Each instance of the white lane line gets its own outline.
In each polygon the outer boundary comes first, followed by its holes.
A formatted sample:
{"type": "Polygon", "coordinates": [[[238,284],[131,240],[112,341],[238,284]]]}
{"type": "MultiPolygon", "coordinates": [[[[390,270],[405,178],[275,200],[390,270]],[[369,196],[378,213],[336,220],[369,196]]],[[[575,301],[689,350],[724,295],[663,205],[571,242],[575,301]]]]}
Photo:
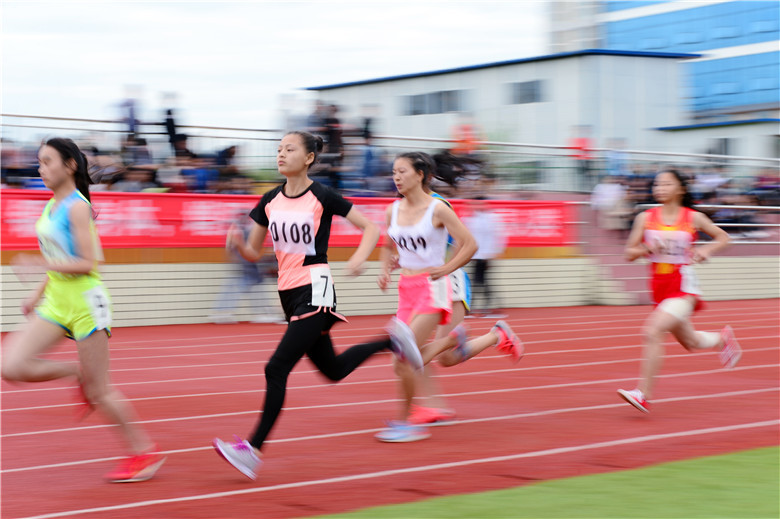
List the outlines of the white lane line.
{"type": "MultiPolygon", "coordinates": [[[[211,347],[236,344],[251,344],[256,345],[264,343],[275,344],[286,328],[279,326],[276,332],[265,332],[210,336],[204,335],[170,338],[161,338],[130,340],[125,341],[120,338],[111,339],[112,348],[121,348],[125,351],[151,350],[205,347],[211,347]],[[189,344],[177,346],[165,346],[160,343],[184,341],[189,344]],[[134,344],[150,344],[150,347],[126,347],[134,344]],[[222,339],[234,340],[246,337],[247,341],[226,342],[222,339]],[[198,340],[196,344],[191,343],[198,340]]],[[[526,334],[560,333],[563,327],[567,328],[572,326],[619,323],[626,323],[623,327],[641,327],[641,323],[649,313],[649,308],[636,315],[618,319],[598,320],[587,320],[567,323],[562,320],[568,317],[532,318],[511,318],[505,319],[520,332],[526,327],[538,329],[539,321],[554,320],[555,329],[548,331],[525,331],[526,334]],[[523,324],[526,320],[529,324],[523,324]]],[[[719,325],[724,318],[734,320],[743,314],[752,317],[761,315],[776,316],[778,311],[750,311],[708,310],[706,314],[694,317],[695,326],[719,325]],[[724,317],[718,317],[718,313],[724,317]]],[[[377,327],[360,327],[346,324],[344,328],[333,328],[334,335],[339,341],[351,339],[359,340],[377,335],[377,327]]],[[[470,319],[471,327],[488,329],[492,321],[476,322],[470,319]]],[[[739,319],[739,322],[761,321],[766,319],[739,319]]],[[[580,319],[588,319],[588,315],[575,316],[580,319]]],[[[67,351],[59,351],[52,354],[71,353],[67,351]]]]}
{"type": "Polygon", "coordinates": [[[171,498],[132,502],[123,504],[58,512],[28,517],[21,519],[50,519],[90,513],[106,512],[185,502],[198,501],[296,488],[300,488],[380,478],[398,475],[434,471],[483,464],[497,463],[530,458],[535,458],[642,443],[685,437],[707,435],[733,431],[778,426],[780,419],[767,421],[755,422],[642,436],[593,443],[499,456],[463,460],[452,462],[424,465],[335,477],[229,491],[200,494],[171,498]]]}
{"type": "MultiPolygon", "coordinates": [[[[606,384],[631,383],[635,382],[636,377],[626,377],[628,378],[608,379],[593,381],[579,381],[530,387],[518,387],[445,394],[446,398],[497,394],[527,391],[557,389],[590,386],[606,384]]],[[[259,413],[259,408],[250,410],[167,418],[144,420],[138,422],[142,424],[152,424],[201,420],[247,415],[255,415],[259,413]]],[[[99,424],[101,425],[84,426],[15,433],[0,434],[0,439],[38,435],[53,434],[65,432],[103,429],[116,427],[110,424],[99,424]]],[[[320,408],[349,407],[363,404],[364,402],[341,403],[284,408],[285,411],[318,409],[320,408]]],[[[657,378],[668,378],[685,377],[718,373],[723,371],[721,369],[673,374],[662,374],[657,378]]],[[[760,366],[738,367],[731,371],[740,370],[744,371],[749,370],[767,368],[777,369],[777,364],[760,366]]],[[[375,401],[376,404],[398,402],[397,398],[375,401]]],[[[654,400],[659,403],[664,400],[654,400]]],[[[752,390],[759,392],[764,390],[752,390]]]]}
{"type": "MultiPolygon", "coordinates": [[[[556,409],[499,416],[469,419],[460,419],[453,421],[453,425],[512,420],[587,411],[603,410],[617,408],[627,408],[625,402],[618,403],[556,409]]],[[[663,403],[733,397],[775,392],[780,392],[780,387],[737,391],[712,394],[681,396],[654,400],[654,403],[663,403]]],[[[266,443],[287,443],[367,435],[378,432],[381,428],[373,428],[315,435],[270,440],[266,443]]],[[[119,460],[122,457],[109,457],[36,466],[0,470],[1,474],[8,473],[57,468],[119,460]]],[[[206,446],[163,451],[164,454],[173,454],[209,451],[214,447],[206,446]]]]}
{"type": "MultiPolygon", "coordinates": [[[[591,348],[539,351],[525,353],[528,357],[547,355],[612,351],[626,349],[642,349],[642,344],[634,344],[591,348]]],[[[117,386],[126,386],[140,384],[149,384],[206,380],[211,380],[217,378],[230,378],[262,376],[260,372],[251,374],[234,374],[199,378],[173,379],[146,381],[113,383],[117,386]]],[[[111,369],[112,373],[128,371],[146,371],[150,369],[190,369],[198,367],[208,367],[250,364],[259,364],[264,365],[267,361],[261,360],[259,361],[246,361],[238,363],[225,363],[221,364],[162,366],[150,368],[111,369]]],[[[745,353],[774,350],[780,349],[780,345],[760,348],[751,348],[744,345],[747,341],[772,339],[778,340],[777,336],[756,336],[740,337],[745,353]]],[[[31,392],[50,391],[56,391],[71,387],[62,385],[40,388],[34,387],[15,390],[4,390],[3,393],[7,395],[31,392]]],[[[482,354],[469,360],[469,363],[491,359],[501,358],[506,355],[482,354]]],[[[364,370],[368,369],[385,368],[391,364],[368,364],[360,368],[364,370]]],[[[316,370],[294,370],[292,376],[319,372],[316,370]]],[[[691,353],[669,354],[664,358],[691,357],[691,353]]],[[[467,372],[469,373],[448,374],[436,375],[445,377],[460,376],[471,374],[480,374],[480,372],[467,372]]],[[[512,370],[500,370],[503,371],[552,368],[556,366],[543,366],[531,368],[516,368],[512,370]]],[[[558,342],[556,339],[549,341],[536,341],[524,342],[526,344],[558,342]]],[[[633,362],[635,359],[619,359],[611,362],[633,362]]],[[[672,346],[678,343],[668,340],[663,345],[672,346]]],[[[696,355],[714,355],[714,352],[701,352],[696,355]]],[[[570,364],[569,367],[576,367],[583,364],[570,364]]],[[[379,354],[389,356],[389,352],[379,354]]],[[[341,381],[340,385],[350,384],[341,381]]],[[[612,338],[615,336],[605,336],[604,338],[612,338]]]]}
{"type": "MultiPolygon", "coordinates": [[[[581,363],[561,364],[472,371],[455,373],[441,372],[434,376],[438,378],[455,378],[498,374],[584,367],[611,364],[641,362],[640,358],[616,359],[581,363]]],[[[116,387],[132,385],[220,379],[224,378],[259,377],[264,376],[259,373],[242,374],[185,379],[171,379],[141,382],[113,383],[116,387]]],[[[174,395],[158,395],[144,398],[126,399],[132,401],[152,400],[166,398],[181,398],[207,396],[223,394],[238,394],[250,392],[264,392],[263,388],[255,388],[241,391],[219,392],[196,394],[174,395]]],[[[52,391],[63,391],[71,386],[57,386],[51,387],[4,391],[8,395],[52,391]]],[[[65,403],[40,406],[0,409],[0,413],[5,412],[43,409],[63,407],[71,407],[80,404],[72,403],[65,403]]],[[[375,379],[359,381],[342,381],[337,384],[341,387],[347,387],[355,385],[378,384],[398,381],[393,379],[375,379]]],[[[321,388],[327,388],[334,387],[333,383],[301,386],[290,386],[287,390],[321,388]]],[[[470,364],[479,360],[502,358],[506,355],[481,355],[469,360],[470,364]]],[[[691,357],[690,353],[666,354],[664,359],[687,358],[691,357]]],[[[380,364],[361,366],[362,370],[381,368],[388,369],[392,364],[380,364]]],[[[319,373],[318,369],[312,370],[296,370],[291,374],[296,376],[319,373]]],[[[745,353],[751,352],[772,351],[778,348],[772,347],[745,349],[745,353]]],[[[626,347],[591,348],[592,352],[626,347]]],[[[714,356],[715,352],[703,352],[697,355],[708,356],[714,356]]],[[[639,348],[642,346],[631,346],[631,348],[639,348]]]]}

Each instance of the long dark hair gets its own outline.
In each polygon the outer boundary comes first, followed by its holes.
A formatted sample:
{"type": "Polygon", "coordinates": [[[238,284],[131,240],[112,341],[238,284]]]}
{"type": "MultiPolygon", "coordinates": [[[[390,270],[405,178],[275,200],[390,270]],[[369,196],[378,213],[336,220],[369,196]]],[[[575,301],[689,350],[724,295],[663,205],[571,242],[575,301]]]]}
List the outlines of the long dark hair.
{"type": "Polygon", "coordinates": [[[681,202],[681,205],[690,209],[699,210],[694,206],[694,202],[692,194],[690,192],[687,179],[675,168],[662,168],[659,172],[659,174],[664,173],[669,173],[673,175],[677,180],[680,184],[684,191],[681,202]]]}
{"type": "Polygon", "coordinates": [[[93,183],[88,173],[88,160],[75,143],[70,139],[57,137],[45,141],[44,145],[54,148],[58,152],[61,157],[63,162],[66,163],[70,160],[74,161],[76,165],[76,169],[74,175],[74,180],[77,188],[86,199],[91,202],[89,190],[89,185],[93,183]]]}
{"type": "Polygon", "coordinates": [[[314,153],[314,161],[308,166],[310,168],[317,163],[318,157],[324,147],[324,143],[322,137],[313,134],[305,131],[295,130],[287,133],[286,135],[298,135],[301,139],[307,153],[314,153]]]}
{"type": "Polygon", "coordinates": [[[453,187],[456,187],[459,179],[467,174],[469,167],[482,167],[482,161],[474,158],[457,156],[445,151],[432,156],[423,152],[408,152],[400,154],[395,158],[404,158],[409,160],[414,170],[423,173],[423,188],[427,189],[430,183],[431,178],[435,178],[453,187]]]}

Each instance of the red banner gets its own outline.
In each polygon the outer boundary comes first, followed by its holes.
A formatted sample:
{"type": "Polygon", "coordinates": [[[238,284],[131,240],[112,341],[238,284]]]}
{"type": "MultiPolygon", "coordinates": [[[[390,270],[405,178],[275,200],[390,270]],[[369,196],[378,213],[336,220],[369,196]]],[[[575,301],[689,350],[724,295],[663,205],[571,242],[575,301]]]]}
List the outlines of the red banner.
{"type": "MultiPolygon", "coordinates": [[[[238,216],[248,214],[260,198],[255,195],[224,195],[177,193],[140,193],[94,192],[90,195],[98,216],[96,220],[103,247],[116,248],[223,247],[227,228],[238,216]]],[[[565,202],[513,201],[490,200],[489,207],[500,216],[507,247],[538,246],[568,246],[574,241],[573,206],[565,202]]],[[[48,190],[9,190],[0,190],[0,249],[5,250],[23,250],[38,249],[34,226],[51,194],[48,190]]],[[[354,197],[349,199],[384,232],[386,208],[394,199],[354,197]]],[[[342,218],[333,218],[330,245],[336,247],[353,247],[358,245],[361,231],[342,218]]],[[[453,200],[453,206],[460,217],[471,215],[471,202],[467,200],[453,200]]]]}

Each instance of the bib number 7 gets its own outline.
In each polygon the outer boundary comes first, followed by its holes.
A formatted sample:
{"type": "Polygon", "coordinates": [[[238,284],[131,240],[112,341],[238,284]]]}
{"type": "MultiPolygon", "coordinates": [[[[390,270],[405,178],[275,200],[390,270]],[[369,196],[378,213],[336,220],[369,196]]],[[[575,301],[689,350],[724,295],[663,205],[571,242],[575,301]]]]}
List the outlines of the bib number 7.
{"type": "Polygon", "coordinates": [[[312,298],[311,305],[317,307],[334,307],[334,289],[332,277],[329,267],[315,267],[310,270],[312,289],[312,298]]]}

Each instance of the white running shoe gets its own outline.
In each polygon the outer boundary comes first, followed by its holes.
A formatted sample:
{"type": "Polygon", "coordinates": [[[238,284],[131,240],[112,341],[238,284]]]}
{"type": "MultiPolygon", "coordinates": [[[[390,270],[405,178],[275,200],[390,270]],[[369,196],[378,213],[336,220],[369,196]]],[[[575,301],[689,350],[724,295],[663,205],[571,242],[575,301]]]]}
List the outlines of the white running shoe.
{"type": "Polygon", "coordinates": [[[623,399],[644,413],[649,413],[650,404],[645,398],[643,394],[639,389],[629,390],[618,389],[617,392],[623,399]]]}
{"type": "Polygon", "coordinates": [[[418,425],[412,425],[405,421],[387,421],[388,427],[375,435],[376,440],[388,443],[404,443],[418,441],[429,438],[431,435],[426,428],[418,425]]]}
{"type": "Polygon", "coordinates": [[[262,462],[255,453],[253,448],[247,440],[242,440],[236,436],[234,442],[227,442],[215,437],[212,443],[217,453],[229,463],[243,474],[253,480],[257,478],[257,472],[262,464],[262,462]]]}
{"type": "Polygon", "coordinates": [[[392,345],[392,351],[400,360],[408,362],[417,370],[423,369],[423,360],[414,335],[410,327],[405,323],[393,316],[386,329],[390,336],[392,345]]]}

